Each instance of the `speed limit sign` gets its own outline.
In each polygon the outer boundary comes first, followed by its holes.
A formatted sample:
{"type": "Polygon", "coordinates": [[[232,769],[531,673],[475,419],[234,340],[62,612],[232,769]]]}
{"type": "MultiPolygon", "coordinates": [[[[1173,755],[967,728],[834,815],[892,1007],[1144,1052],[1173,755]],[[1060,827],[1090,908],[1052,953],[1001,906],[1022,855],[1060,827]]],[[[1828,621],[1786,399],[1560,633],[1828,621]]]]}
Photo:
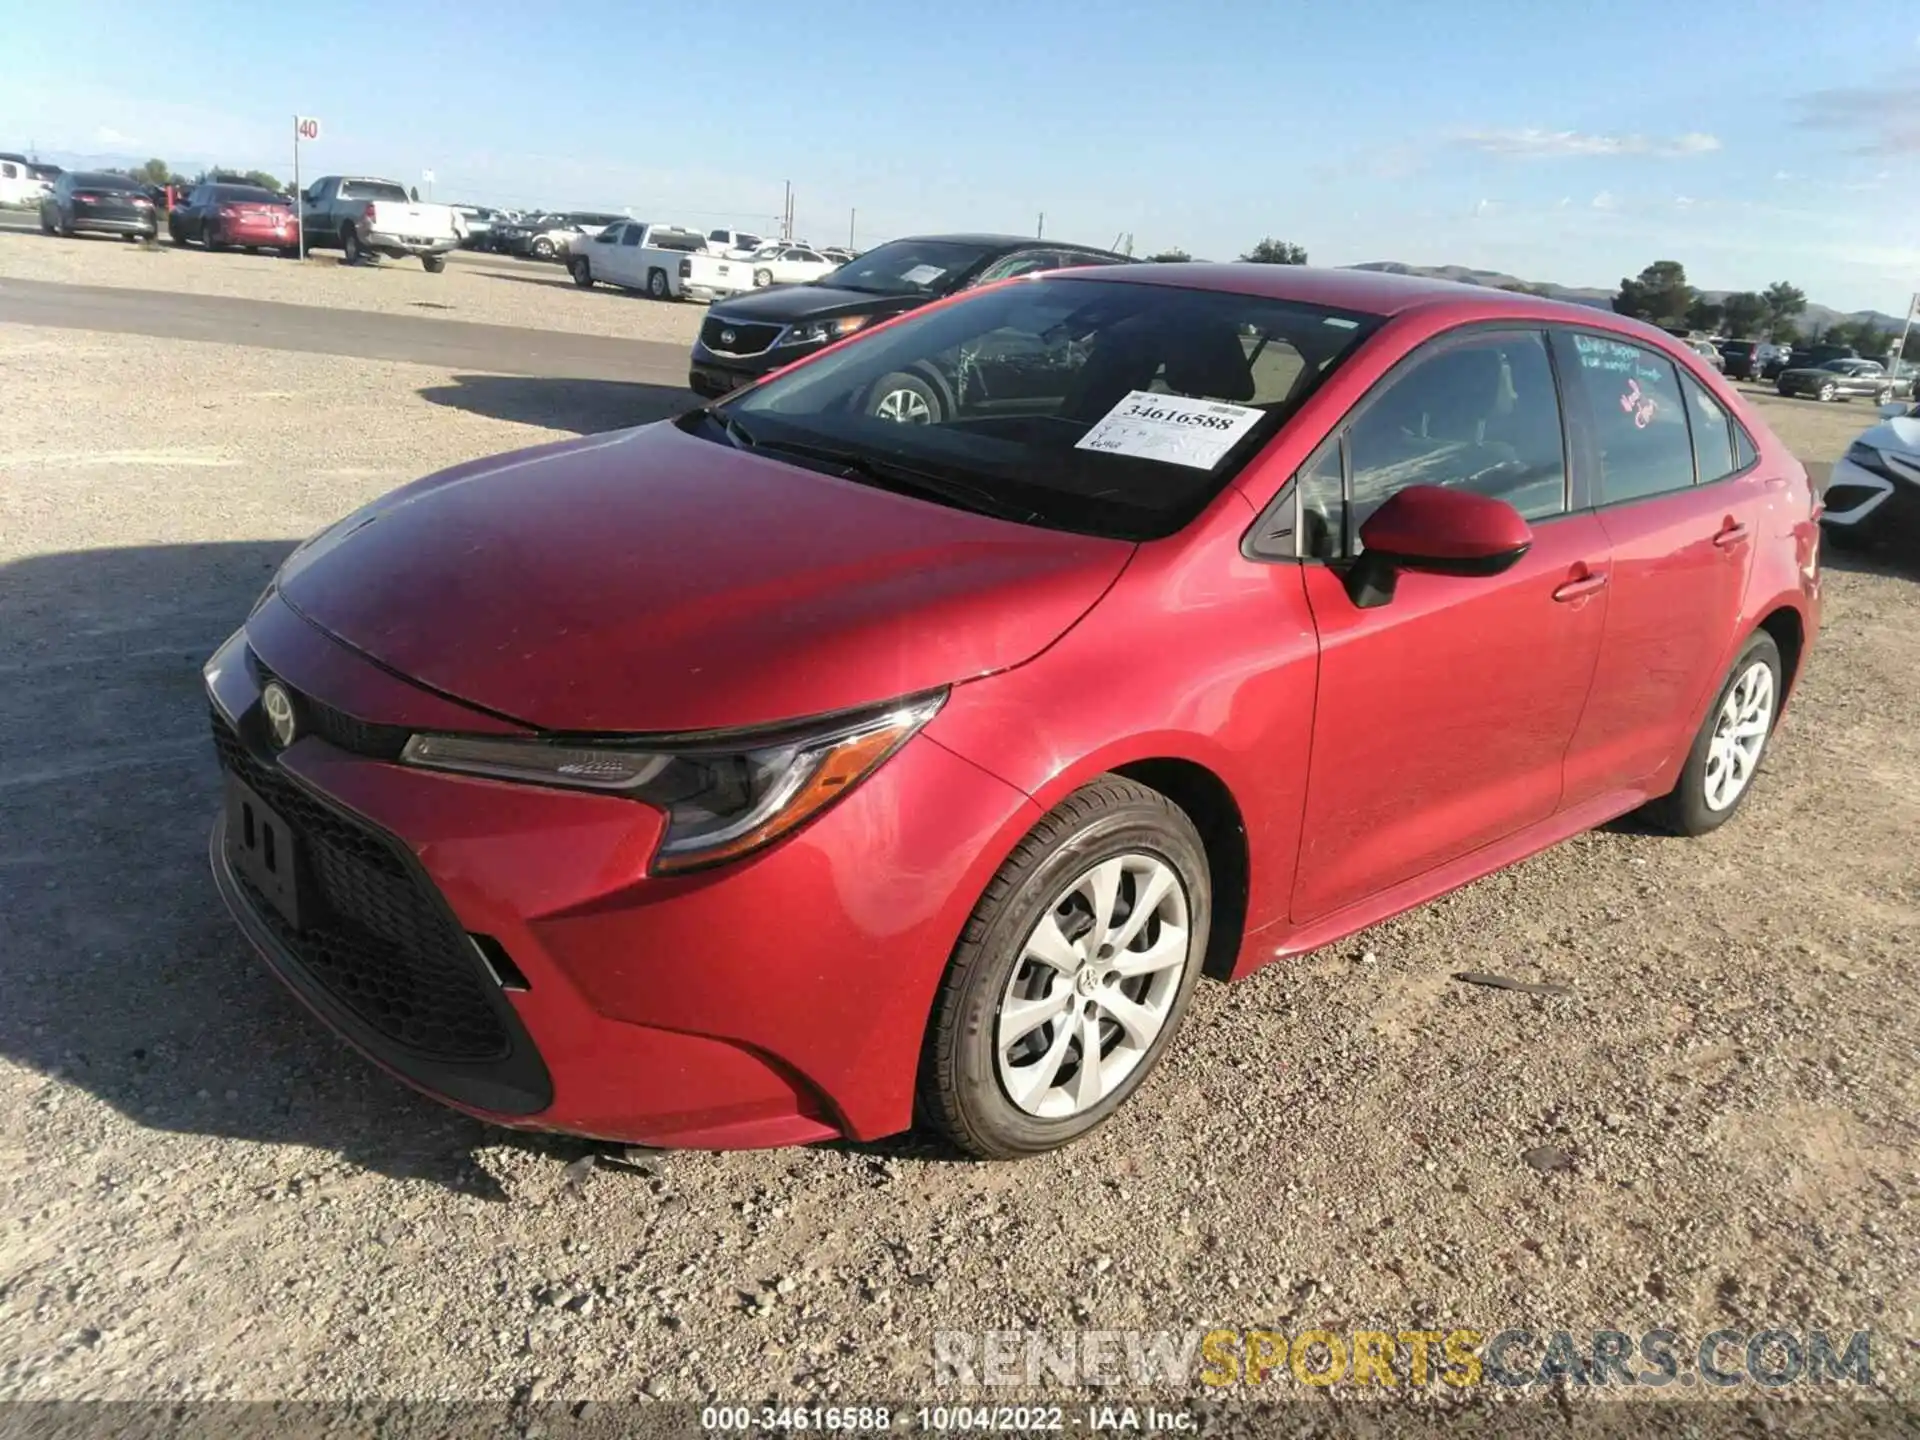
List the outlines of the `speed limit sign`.
{"type": "Polygon", "coordinates": [[[296,123],[297,133],[302,140],[314,141],[319,138],[321,131],[321,124],[316,118],[306,117],[298,117],[296,123]]]}

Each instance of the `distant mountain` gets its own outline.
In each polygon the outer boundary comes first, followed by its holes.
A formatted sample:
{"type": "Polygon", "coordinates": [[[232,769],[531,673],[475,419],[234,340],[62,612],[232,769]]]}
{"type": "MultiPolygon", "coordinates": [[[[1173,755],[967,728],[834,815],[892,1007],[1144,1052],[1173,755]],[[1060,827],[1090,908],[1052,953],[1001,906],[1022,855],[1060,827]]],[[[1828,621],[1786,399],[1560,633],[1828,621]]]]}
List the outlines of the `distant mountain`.
{"type": "MultiPolygon", "coordinates": [[[[1343,268],[1409,275],[1498,288],[1528,286],[1553,299],[1610,311],[1614,288],[1564,286],[1551,282],[1530,282],[1509,274],[1456,265],[1420,266],[1391,261],[1363,263],[1343,268]]],[[[1823,330],[1838,322],[1867,322],[1882,330],[1898,332],[1904,323],[1904,318],[1873,310],[1844,312],[1810,302],[1796,322],[1805,330],[1823,330]]],[[[1701,292],[1708,300],[1718,303],[1731,291],[1709,289],[1701,292]]]]}

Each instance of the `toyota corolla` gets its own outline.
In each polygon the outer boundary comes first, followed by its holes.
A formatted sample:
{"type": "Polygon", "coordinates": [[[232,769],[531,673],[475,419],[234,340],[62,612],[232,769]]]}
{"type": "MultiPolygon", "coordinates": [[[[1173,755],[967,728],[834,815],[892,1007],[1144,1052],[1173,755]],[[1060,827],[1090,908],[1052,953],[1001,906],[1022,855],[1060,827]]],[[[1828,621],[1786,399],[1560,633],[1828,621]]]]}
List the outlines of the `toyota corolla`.
{"type": "Polygon", "coordinates": [[[1400,277],[1273,266],[1161,265],[1018,278],[924,307],[673,421],[467,463],[399,489],[300,546],[205,672],[226,789],[210,848],[217,885],[248,938],[309,1007],[383,1067],[450,1104],[497,1121],[656,1145],[722,1147],[881,1137],[921,1119],[971,1153],[1005,1158],[1061,1146],[1105,1120],[1149,1080],[1203,976],[1225,981],[1347,935],[1632,809],[1692,836],[1728,821],[1749,792],[1819,624],[1818,505],[1805,472],[1717,375],[1661,331],[1583,307],[1400,277]],[[914,423],[877,402],[906,374],[941,399],[914,423]]]}

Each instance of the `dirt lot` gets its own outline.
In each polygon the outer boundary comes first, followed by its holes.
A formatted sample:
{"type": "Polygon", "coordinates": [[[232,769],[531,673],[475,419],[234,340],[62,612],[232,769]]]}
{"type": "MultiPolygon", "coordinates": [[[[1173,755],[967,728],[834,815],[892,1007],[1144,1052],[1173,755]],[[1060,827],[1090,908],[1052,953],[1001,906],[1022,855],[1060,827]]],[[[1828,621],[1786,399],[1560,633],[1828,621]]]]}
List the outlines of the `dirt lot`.
{"type": "MultiPolygon", "coordinates": [[[[1201,995],[1171,1060],[1116,1123],[1071,1152],[1010,1167],[960,1164],[916,1141],[751,1154],[659,1156],[638,1169],[569,1169],[587,1147],[496,1132],[440,1109],[369,1069],[288,1000],[234,934],[205,875],[204,840],[216,793],[196,671],[294,540],[362,500],[429,468],[544,437],[514,379],[0,325],[0,980],[0,1397],[514,1397],[933,1398],[929,1338],[936,1329],[1532,1328],[1872,1330],[1879,1386],[1912,1400],[1920,1373],[1920,861],[1920,577],[1864,566],[1830,571],[1825,637],[1745,815],[1693,843],[1617,828],[1582,838],[1351,942],[1201,995]],[[1456,984],[1460,970],[1568,986],[1544,996],[1456,984]]],[[[409,295],[690,320],[699,312],[502,283],[478,274],[363,273],[309,266],[273,298],[409,295]]],[[[127,285],[292,270],[281,262],[100,247],[77,280],[127,285]]],[[[1767,416],[1807,459],[1829,459],[1868,419],[1867,408],[1766,402],[1767,416]]],[[[59,245],[0,235],[0,273],[55,276],[59,245]]]]}
{"type": "Polygon", "coordinates": [[[456,254],[443,274],[428,275],[416,260],[384,261],[359,267],[344,267],[337,252],[321,251],[302,262],[271,256],[174,247],[164,242],[152,249],[107,237],[50,238],[35,231],[0,230],[0,278],[167,291],[357,309],[690,345],[707,307],[691,303],[661,302],[604,287],[582,292],[558,264],[456,254]]]}

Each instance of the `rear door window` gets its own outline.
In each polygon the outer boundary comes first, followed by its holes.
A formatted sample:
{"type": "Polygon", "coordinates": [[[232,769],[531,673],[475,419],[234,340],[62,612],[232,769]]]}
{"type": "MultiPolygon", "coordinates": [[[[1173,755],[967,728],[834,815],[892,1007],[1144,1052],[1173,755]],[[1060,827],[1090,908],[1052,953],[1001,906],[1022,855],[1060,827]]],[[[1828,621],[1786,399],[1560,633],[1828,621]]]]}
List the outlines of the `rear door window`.
{"type": "Polygon", "coordinates": [[[1583,332],[1567,332],[1564,339],[1573,384],[1578,384],[1590,419],[1599,466],[1598,504],[1610,505],[1688,489],[1695,483],[1695,453],[1678,371],[1673,361],[1656,350],[1612,337],[1583,332]]]}
{"type": "Polygon", "coordinates": [[[1736,466],[1730,418],[1723,407],[1692,377],[1682,375],[1681,388],[1686,397],[1698,483],[1705,484],[1727,477],[1740,467],[1736,466]]]}

